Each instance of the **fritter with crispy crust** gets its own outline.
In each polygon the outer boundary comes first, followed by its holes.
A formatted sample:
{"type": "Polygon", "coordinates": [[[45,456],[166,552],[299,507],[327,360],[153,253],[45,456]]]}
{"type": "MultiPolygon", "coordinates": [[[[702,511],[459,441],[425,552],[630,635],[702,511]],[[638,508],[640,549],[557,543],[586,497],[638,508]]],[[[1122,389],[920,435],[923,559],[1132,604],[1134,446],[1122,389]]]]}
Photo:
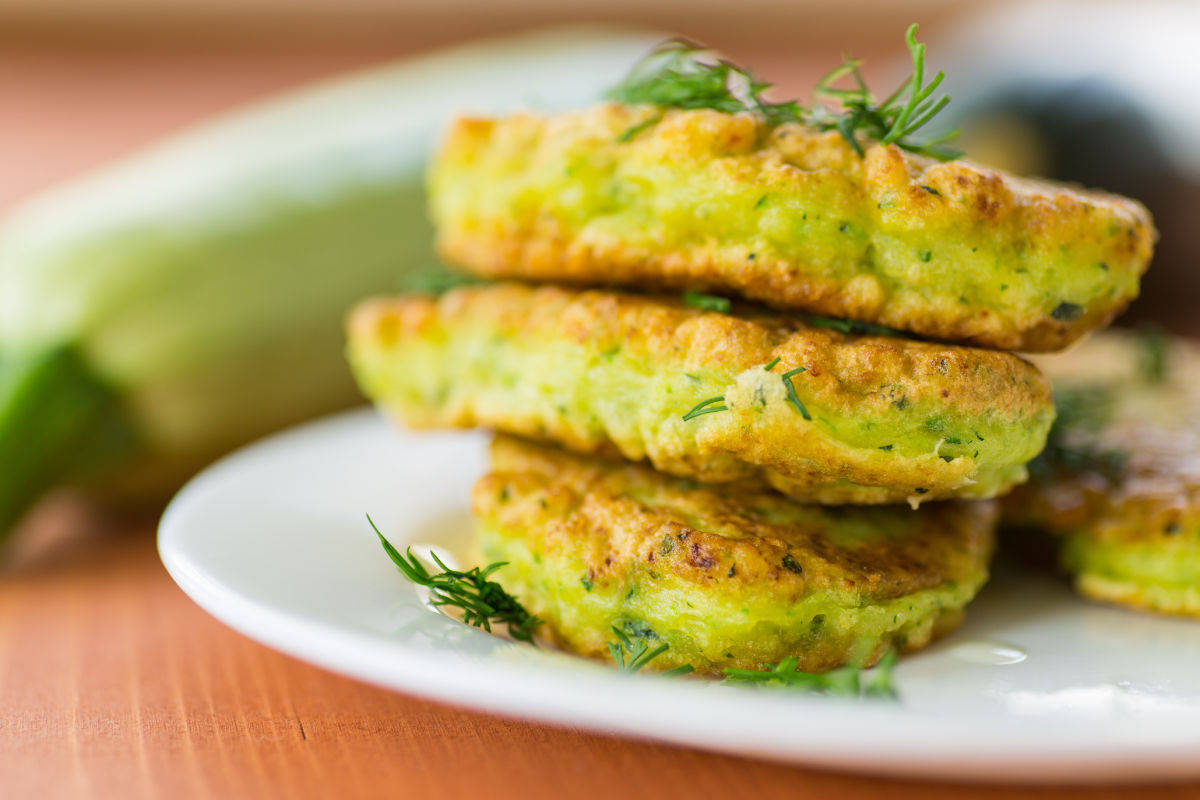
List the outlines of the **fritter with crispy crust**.
{"type": "Polygon", "coordinates": [[[884,503],[954,497],[991,497],[1025,478],[1025,464],[1041,450],[1053,416],[1049,386],[1030,364],[1011,354],[888,337],[848,335],[781,316],[703,312],[669,299],[511,284],[454,290],[438,299],[410,297],[369,301],[352,313],[348,354],[364,392],[382,407],[415,427],[478,425],[559,444],[577,452],[649,460],[658,470],[707,482],[765,482],[797,498],[825,503],[884,503]]]}
{"type": "Polygon", "coordinates": [[[755,669],[794,655],[804,671],[821,671],[847,663],[871,663],[889,648],[916,649],[958,624],[964,607],[986,580],[996,515],[993,503],[934,503],[915,511],[905,507],[829,509],[797,503],[772,492],[738,492],[701,487],[639,465],[581,458],[550,447],[500,437],[493,446],[492,472],[477,483],[472,501],[478,521],[476,549],[482,562],[507,561],[493,577],[546,622],[550,633],[568,649],[589,656],[605,658],[613,625],[653,647],[666,641],[671,649],[652,663],[654,669],[689,664],[702,673],[729,667],[755,669]]]}
{"type": "Polygon", "coordinates": [[[1200,617],[1200,345],[1181,339],[1107,332],[1096,336],[1071,352],[1038,360],[1053,379],[1061,415],[1044,455],[1035,462],[1032,480],[1004,502],[1005,521],[1008,526],[1040,529],[1061,536],[1060,560],[1082,593],[1093,598],[1152,610],[1200,617]]]}
{"type": "Polygon", "coordinates": [[[1135,297],[1156,236],[1149,214],[1137,201],[1063,185],[1023,180],[961,160],[941,164],[891,146],[871,146],[860,158],[837,132],[819,132],[795,123],[771,128],[755,115],[612,105],[549,117],[521,114],[499,119],[461,119],[452,128],[430,171],[431,209],[442,257],[479,275],[563,282],[685,289],[739,294],[769,305],[876,323],[930,337],[1003,349],[1041,351],[1060,349],[1087,331],[1104,326],[1135,297]]]}

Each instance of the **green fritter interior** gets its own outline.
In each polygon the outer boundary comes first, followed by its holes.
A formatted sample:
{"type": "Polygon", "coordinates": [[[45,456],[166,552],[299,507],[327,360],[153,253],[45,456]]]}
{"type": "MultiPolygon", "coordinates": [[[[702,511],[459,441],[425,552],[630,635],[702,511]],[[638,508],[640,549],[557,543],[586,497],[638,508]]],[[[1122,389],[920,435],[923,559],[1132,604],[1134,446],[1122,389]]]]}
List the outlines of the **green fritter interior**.
{"type": "Polygon", "coordinates": [[[1004,500],[1005,524],[1022,528],[1034,528],[1059,537],[1061,565],[1074,578],[1081,593],[1097,599],[1159,611],[1200,617],[1200,347],[1188,340],[1160,335],[1111,331],[1098,334],[1068,353],[1038,359],[1053,381],[1060,411],[1047,447],[1032,467],[1033,479],[1004,500]]]}
{"type": "Polygon", "coordinates": [[[493,577],[546,622],[550,633],[564,646],[583,655],[605,658],[614,625],[636,641],[671,647],[651,665],[656,669],[688,664],[703,673],[730,667],[752,669],[790,657],[799,657],[801,670],[821,671],[847,663],[870,664],[890,648],[916,649],[959,622],[962,610],[986,579],[996,510],[991,503],[938,503],[914,511],[906,507],[829,509],[799,504],[771,492],[737,492],[710,489],[636,465],[580,458],[549,447],[500,437],[493,447],[493,472],[479,481],[472,500],[477,518],[476,551],[481,562],[508,561],[493,577]]]}
{"type": "Polygon", "coordinates": [[[939,164],[890,146],[870,146],[861,158],[836,131],[820,132],[792,123],[772,128],[756,115],[612,105],[548,117],[522,114],[496,119],[463,119],[451,131],[430,172],[431,209],[442,257],[480,274],[499,277],[733,292],[771,305],[866,321],[933,337],[1013,350],[1053,350],[1106,323],[1137,294],[1140,276],[1148,264],[1155,235],[1147,210],[1134,201],[1068,186],[1023,180],[963,160],[939,164]]]}
{"type": "Polygon", "coordinates": [[[350,327],[349,357],[365,393],[384,408],[414,426],[480,426],[557,443],[575,451],[646,459],[662,471],[707,482],[764,481],[795,497],[825,503],[912,503],[945,497],[991,497],[1025,478],[1024,464],[1040,451],[1054,414],[1047,384],[1032,366],[1009,354],[884,337],[847,335],[782,317],[741,316],[697,311],[670,300],[509,284],[456,290],[437,300],[413,297],[367,303],[354,313],[350,327]]]}
{"type": "Polygon", "coordinates": [[[1141,541],[1104,540],[1091,530],[1064,535],[1060,556],[1063,568],[1072,575],[1080,592],[1096,599],[1167,613],[1200,617],[1200,524],[1194,524],[1164,536],[1141,541]]]}

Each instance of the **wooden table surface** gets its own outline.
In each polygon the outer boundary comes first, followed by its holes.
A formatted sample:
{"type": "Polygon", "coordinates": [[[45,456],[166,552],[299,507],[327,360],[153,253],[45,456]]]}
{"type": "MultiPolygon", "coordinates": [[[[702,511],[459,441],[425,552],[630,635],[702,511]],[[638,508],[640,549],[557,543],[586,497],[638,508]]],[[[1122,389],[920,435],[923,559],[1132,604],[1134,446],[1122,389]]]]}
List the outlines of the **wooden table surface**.
{"type": "MultiPolygon", "coordinates": [[[[886,793],[892,798],[1045,798],[1070,796],[1145,797],[1146,787],[1077,790],[988,787],[884,780],[794,768],[673,747],[518,722],[429,703],[338,677],[260,646],[211,619],[174,586],[156,557],[152,521],[105,521],[89,508],[63,500],[42,508],[23,534],[25,546],[0,579],[0,796],[8,798],[377,797],[600,798],[862,798],[886,793]]],[[[1200,796],[1198,787],[1154,787],[1158,800],[1200,796]]]]}
{"type": "MultiPolygon", "coordinates": [[[[884,780],[800,769],[502,719],[421,701],[347,680],[270,651],[234,633],[203,613],[174,586],[156,558],[152,520],[112,520],[76,500],[61,497],[42,506],[25,527],[0,576],[0,798],[271,797],[596,797],[855,798],[886,794],[892,798],[1144,796],[1146,789],[1071,789],[983,787],[884,780]]],[[[283,86],[382,56],[374,52],[258,55],[68,53],[6,48],[0,56],[0,205],[206,113],[283,86]]],[[[1200,786],[1155,787],[1157,798],[1200,797],[1200,786]]]]}

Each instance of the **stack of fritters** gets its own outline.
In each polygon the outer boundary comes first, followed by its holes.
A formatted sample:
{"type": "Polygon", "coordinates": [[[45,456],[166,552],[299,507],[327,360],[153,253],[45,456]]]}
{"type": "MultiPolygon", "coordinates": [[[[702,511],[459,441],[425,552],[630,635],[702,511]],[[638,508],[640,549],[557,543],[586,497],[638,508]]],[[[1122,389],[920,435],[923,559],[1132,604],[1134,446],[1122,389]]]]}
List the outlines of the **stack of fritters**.
{"type": "Polygon", "coordinates": [[[889,648],[914,649],[955,624],[987,575],[996,510],[990,501],[1026,479],[1026,464],[1041,452],[1054,415],[1049,384],[1035,367],[1013,354],[978,347],[1050,351],[1109,321],[1133,297],[1150,255],[1154,231],[1142,206],[1122,198],[1014,178],[962,161],[939,163],[888,145],[867,146],[863,157],[841,136],[792,123],[771,126],[755,114],[608,105],[576,114],[459,120],[431,168],[431,204],[443,257],[481,278],[554,282],[558,285],[495,284],[457,289],[439,298],[409,296],[365,302],[350,321],[350,357],[365,392],[388,412],[415,427],[482,426],[508,434],[493,445],[493,472],[475,490],[479,558],[510,563],[495,574],[570,650],[604,658],[613,625],[640,642],[671,645],[655,667],[689,664],[703,673],[794,658],[808,671],[871,662],[889,648]],[[880,326],[971,346],[919,340],[880,326]]]}

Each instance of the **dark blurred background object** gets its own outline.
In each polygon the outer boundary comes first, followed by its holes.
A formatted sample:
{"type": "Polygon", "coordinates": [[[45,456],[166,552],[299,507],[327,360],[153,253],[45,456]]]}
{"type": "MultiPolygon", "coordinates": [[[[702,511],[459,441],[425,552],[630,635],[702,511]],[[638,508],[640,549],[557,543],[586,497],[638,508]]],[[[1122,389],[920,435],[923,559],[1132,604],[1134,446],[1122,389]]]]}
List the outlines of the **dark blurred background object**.
{"type": "Polygon", "coordinates": [[[1094,3],[1040,2],[997,4],[949,31],[931,47],[931,61],[947,72],[947,88],[955,97],[946,121],[962,128],[961,144],[972,159],[1023,174],[1079,183],[1138,198],[1152,211],[1161,235],[1154,261],[1143,282],[1141,297],[1121,319],[1122,324],[1154,323],[1184,333],[1200,334],[1194,307],[1200,296],[1200,228],[1194,221],[1200,202],[1200,94],[1200,3],[1175,1],[1127,2],[1103,0],[1094,3]]]}

